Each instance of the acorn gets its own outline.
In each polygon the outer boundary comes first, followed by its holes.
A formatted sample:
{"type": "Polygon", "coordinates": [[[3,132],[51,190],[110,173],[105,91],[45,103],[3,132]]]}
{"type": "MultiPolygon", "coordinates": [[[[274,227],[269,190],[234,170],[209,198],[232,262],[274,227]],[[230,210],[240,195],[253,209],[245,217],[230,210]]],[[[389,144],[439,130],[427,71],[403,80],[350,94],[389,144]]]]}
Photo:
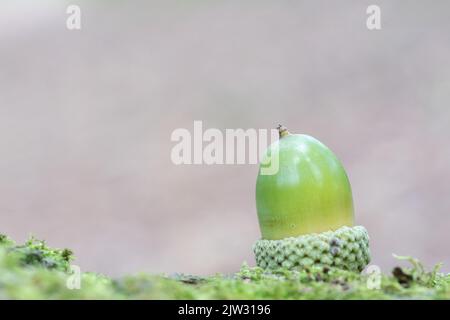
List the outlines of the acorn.
{"type": "Polygon", "coordinates": [[[331,267],[361,272],[370,261],[369,237],[365,228],[361,226],[354,226],[354,211],[351,187],[346,173],[340,161],[329,148],[313,137],[303,134],[291,134],[284,126],[278,126],[280,139],[269,147],[261,163],[256,185],[256,206],[262,238],[256,242],[253,248],[258,266],[267,269],[285,268],[290,269],[302,269],[314,266],[331,267]],[[276,155],[279,169],[273,174],[267,174],[261,169],[268,163],[274,160],[276,155]]]}

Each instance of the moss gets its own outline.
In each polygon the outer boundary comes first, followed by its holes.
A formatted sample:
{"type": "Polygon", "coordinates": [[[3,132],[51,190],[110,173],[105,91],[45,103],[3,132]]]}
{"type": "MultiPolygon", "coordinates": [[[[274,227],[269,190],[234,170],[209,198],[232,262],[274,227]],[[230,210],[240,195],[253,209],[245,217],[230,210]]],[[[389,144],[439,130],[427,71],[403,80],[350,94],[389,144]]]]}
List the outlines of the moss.
{"type": "Polygon", "coordinates": [[[381,275],[379,289],[369,289],[367,283],[371,280],[370,275],[330,268],[314,268],[297,271],[282,269],[267,271],[257,267],[249,267],[245,263],[237,273],[229,275],[218,274],[213,276],[204,277],[178,274],[170,275],[158,275],[140,274],[114,279],[94,273],[81,273],[81,289],[69,290],[66,284],[72,275],[70,269],[70,262],[73,258],[70,250],[51,249],[43,242],[33,238],[22,245],[17,245],[7,237],[0,235],[0,299],[7,299],[406,299],[450,299],[450,276],[438,272],[439,265],[428,273],[418,260],[407,257],[397,257],[402,260],[408,260],[411,265],[410,269],[397,267],[391,275],[381,275]]]}
{"type": "Polygon", "coordinates": [[[70,263],[72,259],[72,252],[68,249],[53,249],[48,247],[44,241],[36,239],[32,236],[24,245],[16,245],[12,240],[5,236],[3,236],[3,241],[1,236],[0,239],[0,244],[7,248],[9,254],[17,256],[22,266],[41,266],[47,269],[54,269],[64,271],[68,271],[70,267],[70,263]]]}

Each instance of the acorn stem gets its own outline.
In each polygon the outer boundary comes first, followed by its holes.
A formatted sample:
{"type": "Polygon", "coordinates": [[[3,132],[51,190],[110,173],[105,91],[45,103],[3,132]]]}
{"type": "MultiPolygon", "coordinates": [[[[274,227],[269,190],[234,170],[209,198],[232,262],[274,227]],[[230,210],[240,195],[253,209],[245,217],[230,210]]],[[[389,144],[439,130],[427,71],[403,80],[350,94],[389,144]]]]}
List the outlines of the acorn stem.
{"type": "Polygon", "coordinates": [[[279,137],[280,139],[290,134],[290,133],[285,126],[284,126],[280,124],[277,127],[277,128],[279,132],[279,137]]]}

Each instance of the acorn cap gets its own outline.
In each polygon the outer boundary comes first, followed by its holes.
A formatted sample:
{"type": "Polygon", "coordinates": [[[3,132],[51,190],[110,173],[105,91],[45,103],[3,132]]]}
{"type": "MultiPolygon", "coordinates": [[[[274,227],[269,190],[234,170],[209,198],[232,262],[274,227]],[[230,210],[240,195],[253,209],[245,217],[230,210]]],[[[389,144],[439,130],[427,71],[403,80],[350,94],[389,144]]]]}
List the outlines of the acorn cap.
{"type": "Polygon", "coordinates": [[[256,259],[257,266],[266,269],[276,269],[280,268],[293,269],[302,269],[314,266],[321,267],[337,268],[352,271],[362,271],[370,261],[369,238],[368,234],[365,228],[361,226],[349,227],[344,226],[338,230],[287,238],[279,240],[259,240],[254,244],[253,249],[256,259]]]}

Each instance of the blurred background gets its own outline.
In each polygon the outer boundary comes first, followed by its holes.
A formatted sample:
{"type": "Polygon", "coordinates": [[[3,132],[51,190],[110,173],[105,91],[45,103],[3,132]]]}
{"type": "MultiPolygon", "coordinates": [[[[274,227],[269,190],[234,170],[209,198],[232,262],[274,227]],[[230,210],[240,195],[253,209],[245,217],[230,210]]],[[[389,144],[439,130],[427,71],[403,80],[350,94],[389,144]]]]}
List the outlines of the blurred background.
{"type": "Polygon", "coordinates": [[[51,246],[72,248],[83,271],[95,271],[114,276],[137,272],[180,272],[202,274],[237,271],[244,260],[254,266],[251,245],[260,237],[254,197],[257,165],[175,166],[170,159],[172,130],[179,128],[193,129],[193,120],[202,120],[205,128],[273,128],[280,122],[296,133],[307,133],[327,144],[343,162],[352,184],[357,223],[365,226],[371,235],[372,262],[388,273],[398,263],[391,254],[410,255],[421,259],[428,268],[438,262],[444,262],[443,270],[450,272],[450,141],[450,18],[450,1],[397,1],[173,1],[2,1],[0,7],[0,231],[21,242],[31,234],[46,240],[51,246]],[[370,32],[366,27],[366,7],[372,3],[381,6],[382,30],[370,32]],[[82,30],[69,31],[66,26],[68,4],[80,5],[82,30]]]}

